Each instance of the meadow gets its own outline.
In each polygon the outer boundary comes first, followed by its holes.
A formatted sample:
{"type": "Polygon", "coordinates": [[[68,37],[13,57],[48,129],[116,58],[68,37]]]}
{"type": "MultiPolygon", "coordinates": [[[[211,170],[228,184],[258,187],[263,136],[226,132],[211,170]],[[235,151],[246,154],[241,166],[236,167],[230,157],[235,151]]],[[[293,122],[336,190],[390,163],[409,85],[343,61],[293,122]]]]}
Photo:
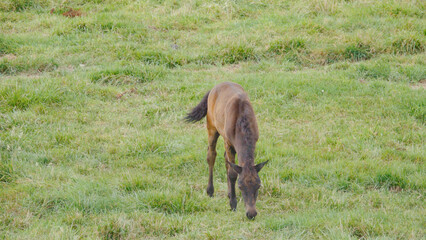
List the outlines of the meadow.
{"type": "Polygon", "coordinates": [[[1,0],[0,5],[0,239],[425,239],[426,219],[426,127],[426,26],[424,1],[308,0],[211,1],[201,0],[134,0],[1,0]],[[210,199],[206,193],[208,174],[205,120],[194,124],[184,123],[183,117],[214,85],[226,81],[240,83],[249,95],[256,113],[260,134],[256,150],[256,163],[270,160],[260,173],[262,184],[257,202],[258,215],[254,221],[247,220],[240,192],[237,212],[231,212],[228,204],[223,143],[219,138],[214,176],[215,196],[210,199]]]}

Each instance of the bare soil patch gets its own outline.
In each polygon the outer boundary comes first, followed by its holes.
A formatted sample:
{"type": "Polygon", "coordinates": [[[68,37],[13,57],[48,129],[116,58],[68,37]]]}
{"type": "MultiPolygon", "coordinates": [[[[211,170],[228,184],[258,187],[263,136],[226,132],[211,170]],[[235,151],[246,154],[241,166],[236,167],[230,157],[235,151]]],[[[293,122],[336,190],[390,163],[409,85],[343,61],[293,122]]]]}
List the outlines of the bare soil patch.
{"type": "Polygon", "coordinates": [[[426,89],[426,79],[424,79],[415,84],[412,84],[411,87],[413,89],[426,89]]]}

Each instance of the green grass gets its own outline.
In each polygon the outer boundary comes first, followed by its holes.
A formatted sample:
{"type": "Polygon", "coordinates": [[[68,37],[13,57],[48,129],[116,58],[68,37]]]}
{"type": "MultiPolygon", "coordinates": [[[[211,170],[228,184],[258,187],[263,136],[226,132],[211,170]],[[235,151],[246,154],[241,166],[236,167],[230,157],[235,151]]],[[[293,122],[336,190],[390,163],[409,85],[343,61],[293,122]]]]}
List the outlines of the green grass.
{"type": "Polygon", "coordinates": [[[377,2],[332,0],[252,1],[161,1],[99,0],[85,1],[7,0],[0,3],[0,238],[11,239],[165,239],[423,239],[425,235],[426,153],[426,102],[425,83],[426,37],[425,4],[421,1],[383,1],[377,2]],[[207,136],[204,123],[188,124],[182,120],[186,112],[197,104],[209,89],[224,80],[240,83],[249,94],[257,116],[260,132],[255,162],[270,161],[260,174],[262,182],[257,205],[259,214],[254,221],[247,220],[240,194],[237,212],[229,211],[222,139],[218,145],[218,155],[214,174],[215,198],[209,198],[205,192],[208,172],[206,160],[207,136]],[[62,16],[71,8],[81,11],[83,16],[72,18],[62,16]]]}

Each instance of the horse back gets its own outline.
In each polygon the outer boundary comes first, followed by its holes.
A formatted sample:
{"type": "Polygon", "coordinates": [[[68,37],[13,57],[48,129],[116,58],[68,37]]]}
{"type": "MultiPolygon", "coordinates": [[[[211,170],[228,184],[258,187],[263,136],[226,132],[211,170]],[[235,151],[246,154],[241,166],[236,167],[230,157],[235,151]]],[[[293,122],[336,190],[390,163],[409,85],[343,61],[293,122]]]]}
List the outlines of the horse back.
{"type": "Polygon", "coordinates": [[[244,129],[241,129],[242,127],[250,129],[251,132],[255,141],[257,141],[259,133],[258,132],[257,122],[255,116],[254,111],[247,94],[239,84],[228,82],[224,82],[214,87],[210,92],[208,100],[207,125],[207,128],[215,128],[224,139],[224,140],[232,145],[238,140],[238,135],[244,133],[244,129]],[[242,122],[244,122],[244,126],[241,125],[242,122]]]}

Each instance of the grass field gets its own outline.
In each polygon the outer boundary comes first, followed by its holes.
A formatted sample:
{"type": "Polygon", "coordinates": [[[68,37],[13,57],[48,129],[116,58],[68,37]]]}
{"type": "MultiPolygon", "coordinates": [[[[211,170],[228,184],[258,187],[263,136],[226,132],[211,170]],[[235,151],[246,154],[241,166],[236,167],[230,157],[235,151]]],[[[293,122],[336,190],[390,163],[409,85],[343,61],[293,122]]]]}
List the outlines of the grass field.
{"type": "Polygon", "coordinates": [[[426,127],[426,25],[424,1],[307,0],[223,1],[190,0],[186,1],[74,0],[1,0],[0,5],[0,239],[7,239],[276,239],[425,239],[426,219],[426,127]],[[249,94],[258,119],[260,137],[256,151],[256,163],[271,160],[260,173],[262,184],[257,203],[258,215],[254,221],[247,220],[241,195],[236,213],[229,210],[222,139],[219,144],[214,176],[215,198],[209,198],[206,193],[208,166],[206,162],[207,136],[204,123],[189,124],[182,121],[186,113],[199,102],[204,94],[215,85],[225,80],[240,83],[249,94]]]}

